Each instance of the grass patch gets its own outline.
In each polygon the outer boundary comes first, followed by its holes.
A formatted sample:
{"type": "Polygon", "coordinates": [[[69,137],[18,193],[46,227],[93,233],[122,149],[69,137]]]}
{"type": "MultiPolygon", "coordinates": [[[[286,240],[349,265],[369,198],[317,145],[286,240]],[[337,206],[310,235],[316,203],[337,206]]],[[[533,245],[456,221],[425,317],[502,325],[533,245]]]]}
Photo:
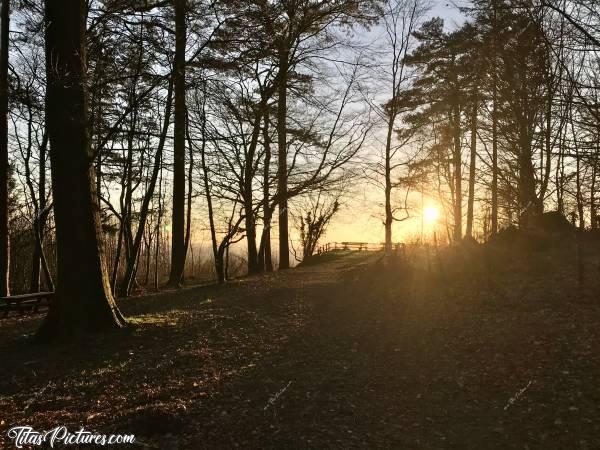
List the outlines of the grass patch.
{"type": "Polygon", "coordinates": [[[176,326],[178,321],[176,315],[171,312],[169,313],[156,313],[139,315],[127,318],[128,322],[133,325],[140,326],[148,325],[171,326],[176,326]]]}

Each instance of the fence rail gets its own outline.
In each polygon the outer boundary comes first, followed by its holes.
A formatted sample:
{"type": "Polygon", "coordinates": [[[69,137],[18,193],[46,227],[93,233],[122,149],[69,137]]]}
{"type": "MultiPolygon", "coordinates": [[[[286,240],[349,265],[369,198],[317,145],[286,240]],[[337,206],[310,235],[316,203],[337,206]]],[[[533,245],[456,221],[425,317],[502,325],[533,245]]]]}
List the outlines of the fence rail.
{"type": "MultiPolygon", "coordinates": [[[[327,252],[339,250],[368,251],[383,251],[385,248],[385,243],[354,242],[331,242],[322,245],[317,248],[317,254],[327,253],[327,252]]],[[[397,242],[392,244],[392,248],[396,250],[396,251],[402,248],[404,244],[397,242]]]]}
{"type": "Polygon", "coordinates": [[[24,294],[5,297],[0,297],[0,312],[4,312],[3,317],[7,317],[11,311],[17,311],[22,315],[26,313],[37,313],[41,308],[45,309],[49,308],[52,299],[54,294],[53,292],[38,292],[36,293],[24,294]]]}

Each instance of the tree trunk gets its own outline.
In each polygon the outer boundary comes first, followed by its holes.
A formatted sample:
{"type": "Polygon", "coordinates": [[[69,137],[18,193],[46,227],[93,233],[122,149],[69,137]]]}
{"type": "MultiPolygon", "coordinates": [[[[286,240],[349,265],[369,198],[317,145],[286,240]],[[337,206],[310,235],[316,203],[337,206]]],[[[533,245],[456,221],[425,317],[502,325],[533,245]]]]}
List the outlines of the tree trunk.
{"type": "Polygon", "coordinates": [[[461,131],[460,122],[460,112],[458,104],[457,102],[453,107],[454,111],[453,114],[454,118],[453,129],[453,141],[454,145],[453,152],[453,163],[455,187],[454,221],[454,226],[453,239],[459,242],[462,238],[462,170],[461,139],[460,135],[461,131]]]}
{"type": "Polygon", "coordinates": [[[582,191],[581,166],[581,157],[579,148],[579,144],[574,123],[572,108],[569,112],[569,116],[573,140],[573,144],[575,148],[576,169],[575,173],[576,189],[576,200],[578,215],[579,227],[580,231],[585,229],[584,203],[582,191]]]}
{"type": "Polygon", "coordinates": [[[36,290],[31,292],[36,292],[40,290],[41,283],[40,276],[40,263],[44,276],[47,291],[54,291],[54,284],[49,268],[43,245],[45,236],[45,231],[46,223],[50,213],[50,209],[47,204],[46,199],[46,160],[48,144],[48,134],[46,130],[43,137],[42,143],[39,149],[39,166],[38,209],[38,215],[35,220],[33,232],[35,233],[36,247],[34,253],[33,268],[33,272],[37,271],[37,274],[32,273],[32,286],[35,285],[36,290]]]}
{"type": "MultiPolygon", "coordinates": [[[[153,196],[155,187],[162,164],[162,157],[170,120],[173,91],[173,77],[170,78],[164,115],[163,127],[154,159],[153,171],[140,210],[138,227],[133,244],[132,254],[136,256],[139,252],[149,210],[150,202],[153,196]]],[[[137,258],[133,257],[128,262],[121,288],[121,295],[127,296],[131,291],[137,269],[137,258]]]]}
{"type": "MultiPolygon", "coordinates": [[[[37,239],[34,235],[36,242],[32,256],[32,261],[31,280],[29,288],[29,292],[33,293],[40,292],[40,281],[41,257],[38,244],[37,246],[37,239]]],[[[38,228],[38,219],[34,219],[33,228],[33,233],[37,233],[36,229],[38,228]]]]}
{"type": "MultiPolygon", "coordinates": [[[[33,231],[35,235],[35,247],[33,256],[32,279],[31,292],[40,292],[40,263],[44,274],[47,290],[52,291],[54,290],[54,285],[52,277],[50,273],[47,260],[43,249],[44,231],[46,221],[50,211],[44,206],[43,210],[40,208],[41,213],[34,221],[34,226],[33,231]]],[[[42,195],[42,190],[40,187],[40,195],[42,195]]],[[[41,202],[40,204],[45,204],[45,202],[41,202]]]]}
{"type": "Polygon", "coordinates": [[[477,131],[477,124],[478,102],[477,95],[475,95],[471,120],[470,164],[469,165],[469,187],[467,211],[466,237],[473,238],[473,224],[474,208],[475,186],[476,165],[477,149],[477,139],[476,135],[477,131]]]}
{"type": "Polygon", "coordinates": [[[592,171],[592,176],[590,194],[590,212],[591,228],[592,230],[596,229],[597,225],[597,219],[596,204],[595,193],[597,178],[597,161],[594,161],[592,171]]]}
{"type": "Polygon", "coordinates": [[[395,118],[395,114],[392,112],[389,117],[386,141],[385,156],[385,185],[384,189],[385,195],[385,253],[391,253],[392,249],[392,235],[393,215],[391,205],[391,193],[392,189],[391,176],[391,143],[395,118]]]}
{"type": "Polygon", "coordinates": [[[244,166],[244,176],[243,195],[246,233],[248,264],[248,273],[253,274],[259,272],[258,255],[256,245],[256,226],[254,216],[253,183],[254,171],[254,158],[261,129],[261,121],[266,101],[262,100],[261,101],[253,123],[253,130],[248,152],[245,159],[244,166]]]}
{"type": "MultiPolygon", "coordinates": [[[[133,161],[134,133],[137,121],[138,108],[134,108],[132,112],[132,116],[127,138],[127,153],[125,173],[125,186],[121,188],[125,190],[124,202],[122,205],[121,214],[122,220],[120,225],[123,231],[122,236],[125,249],[125,255],[127,264],[129,264],[131,259],[138,257],[133,252],[132,224],[133,204],[133,192],[134,188],[133,183],[133,161]]],[[[118,268],[118,259],[119,255],[117,255],[117,261],[116,265],[118,268]]],[[[135,97],[132,92],[132,97],[135,97]]]]}
{"type": "Polygon", "coordinates": [[[50,143],[51,168],[57,247],[57,288],[49,312],[38,333],[40,339],[67,338],[79,334],[123,327],[126,323],[112,296],[102,251],[98,196],[96,192],[91,148],[87,125],[88,117],[86,91],[86,58],[85,35],[87,6],[85,0],[67,0],[60,2],[45,0],[46,67],[46,117],[50,143]]]}
{"type": "Polygon", "coordinates": [[[225,254],[224,263],[221,261],[223,261],[223,257],[221,255],[220,259],[220,263],[221,267],[224,267],[222,275],[223,279],[226,280],[230,278],[228,277],[229,271],[229,263],[230,259],[229,258],[230,256],[229,245],[228,245],[224,247],[225,254]]]}
{"type": "Polygon", "coordinates": [[[224,255],[227,247],[221,246],[215,254],[215,267],[217,278],[218,284],[224,284],[226,280],[226,265],[224,261],[224,255]]]}
{"type": "Polygon", "coordinates": [[[277,123],[278,145],[278,193],[279,225],[279,270],[290,268],[289,257],[288,205],[287,182],[287,131],[286,127],[287,107],[288,54],[287,51],[280,50],[279,59],[279,71],[281,75],[279,79],[278,94],[277,123]]]}
{"type": "Polygon", "coordinates": [[[497,47],[496,43],[497,9],[496,0],[493,3],[493,28],[492,33],[493,37],[492,56],[493,63],[491,68],[492,72],[492,172],[491,195],[491,234],[494,235],[498,233],[498,153],[497,149],[498,137],[498,124],[497,109],[498,105],[497,66],[497,47]]]}
{"type": "Polygon", "coordinates": [[[212,249],[216,274],[219,285],[225,283],[225,277],[223,269],[223,257],[222,252],[218,245],[217,240],[211,191],[210,187],[208,167],[206,161],[206,114],[205,109],[206,93],[204,90],[203,95],[202,128],[201,161],[201,165],[203,173],[203,177],[204,187],[207,203],[212,249]]]}
{"type": "Polygon", "coordinates": [[[39,207],[40,215],[37,222],[37,230],[38,234],[37,238],[38,242],[38,251],[45,279],[47,289],[53,292],[54,288],[53,281],[49,269],[43,246],[44,241],[46,224],[50,211],[46,202],[46,159],[48,143],[48,136],[46,131],[43,138],[42,145],[40,146],[39,163],[39,207]]]}
{"type": "MultiPolygon", "coordinates": [[[[45,196],[45,189],[43,185],[44,178],[41,172],[38,191],[37,195],[33,184],[30,167],[30,162],[33,144],[33,131],[32,127],[33,121],[33,117],[31,104],[27,104],[28,114],[28,136],[27,149],[25,153],[24,164],[25,178],[33,206],[33,212],[34,216],[32,230],[34,241],[34,248],[32,258],[31,280],[29,288],[30,292],[40,292],[40,267],[42,251],[42,246],[40,228],[41,213],[43,210],[41,195],[45,196]]],[[[45,165],[41,162],[45,156],[45,147],[47,144],[47,133],[44,133],[43,142],[39,149],[40,159],[39,166],[40,172],[45,169],[45,165]]]]}
{"type": "MultiPolygon", "coordinates": [[[[541,161],[540,166],[542,171],[542,182],[539,197],[539,201],[543,203],[545,199],[551,172],[552,150],[552,141],[551,137],[552,129],[552,115],[553,93],[553,84],[550,80],[547,85],[548,91],[546,101],[545,124],[545,149],[542,149],[541,154],[541,161]]],[[[548,73],[550,70],[548,67],[548,73]]]]}
{"type": "MultiPolygon", "coordinates": [[[[564,207],[565,174],[565,155],[567,127],[563,126],[559,133],[559,141],[557,146],[558,150],[556,170],[555,172],[556,194],[557,211],[564,215],[565,214],[564,207]]],[[[571,107],[571,101],[569,100],[566,105],[567,109],[571,107]]]]}
{"type": "Polygon", "coordinates": [[[532,224],[536,216],[540,214],[535,188],[535,177],[532,159],[531,143],[529,139],[529,135],[525,122],[519,125],[519,174],[518,183],[520,218],[520,226],[528,226],[532,224]]]}
{"type": "MultiPolygon", "coordinates": [[[[40,213],[39,199],[35,191],[32,179],[30,167],[30,162],[33,144],[33,130],[32,126],[33,122],[33,116],[30,102],[27,106],[28,113],[27,130],[28,138],[24,161],[25,180],[28,187],[33,207],[33,211],[34,217],[33,222],[32,233],[35,241],[32,259],[31,282],[29,288],[29,292],[39,292],[40,282],[40,251],[41,247],[39,237],[39,228],[38,224],[40,213]]],[[[31,101],[29,97],[29,92],[27,92],[28,100],[31,101]]]]}
{"type": "Polygon", "coordinates": [[[123,229],[122,221],[121,219],[119,230],[116,249],[115,254],[112,273],[110,281],[111,285],[111,290],[114,296],[116,294],[117,284],[117,279],[120,262],[120,256],[122,251],[123,235],[124,230],[123,229]]]}
{"type": "Polygon", "coordinates": [[[272,212],[270,204],[270,199],[269,182],[271,155],[269,129],[269,114],[265,112],[263,132],[264,152],[263,181],[263,231],[261,239],[259,260],[263,262],[264,271],[272,272],[273,268],[271,252],[271,224],[272,212]]]}
{"type": "Polygon", "coordinates": [[[581,178],[580,158],[578,146],[576,146],[576,198],[578,214],[579,227],[580,231],[585,229],[585,224],[584,205],[582,192],[581,185],[582,185],[581,178]]]}
{"type": "MultiPolygon", "coordinates": [[[[137,108],[133,108],[132,114],[127,135],[127,156],[125,160],[125,165],[121,179],[121,191],[119,201],[120,206],[119,229],[117,244],[111,276],[111,288],[114,296],[117,291],[117,283],[123,247],[125,247],[125,266],[132,264],[132,256],[133,244],[131,236],[131,222],[133,190],[133,156],[134,134],[137,118],[137,108]]],[[[132,103],[135,96],[135,80],[130,95],[130,104],[132,103]]],[[[97,171],[95,176],[99,176],[97,171]]]]}
{"type": "Polygon", "coordinates": [[[9,282],[9,262],[10,258],[8,225],[9,217],[8,199],[9,177],[8,142],[8,56],[9,34],[9,0],[3,0],[0,9],[0,297],[6,296],[10,295],[9,282]]]}
{"type": "Polygon", "coordinates": [[[152,248],[152,234],[153,236],[152,230],[147,230],[144,235],[145,247],[145,267],[144,282],[144,286],[147,287],[149,283],[150,271],[150,264],[152,248]]]}
{"type": "Polygon", "coordinates": [[[186,220],[184,244],[184,251],[183,264],[184,268],[181,280],[183,283],[185,276],[185,264],[187,253],[190,248],[191,238],[191,224],[192,216],[191,218],[192,204],[192,194],[193,178],[192,180],[194,162],[193,157],[193,149],[189,135],[189,130],[187,118],[187,113],[186,115],[186,134],[189,140],[188,145],[188,166],[187,207],[186,220]]]}
{"type": "Polygon", "coordinates": [[[156,241],[154,259],[154,287],[155,291],[158,291],[159,287],[158,271],[159,263],[160,237],[161,237],[162,211],[162,194],[163,196],[162,187],[162,171],[160,171],[159,185],[158,196],[158,214],[156,230],[156,241]]]}
{"type": "Polygon", "coordinates": [[[185,63],[186,29],[185,17],[186,13],[186,0],[175,0],[175,33],[176,37],[175,60],[175,76],[174,87],[175,91],[174,136],[173,189],[172,220],[171,268],[168,286],[177,287],[181,285],[184,268],[186,251],[184,234],[185,220],[185,125],[186,117],[185,94],[185,63]]]}
{"type": "Polygon", "coordinates": [[[600,155],[600,121],[597,125],[598,130],[596,138],[596,151],[592,161],[592,176],[590,194],[590,206],[591,226],[592,230],[597,229],[598,225],[598,221],[596,203],[596,191],[597,181],[598,163],[598,159],[600,155]]]}

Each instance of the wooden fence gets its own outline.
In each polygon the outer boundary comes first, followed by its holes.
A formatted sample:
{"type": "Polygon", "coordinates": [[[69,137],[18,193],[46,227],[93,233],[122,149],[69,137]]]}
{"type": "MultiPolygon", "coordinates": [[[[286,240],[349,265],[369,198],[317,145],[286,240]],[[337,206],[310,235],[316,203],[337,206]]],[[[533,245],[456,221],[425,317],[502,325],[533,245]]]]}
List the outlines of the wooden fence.
{"type": "MultiPolygon", "coordinates": [[[[317,254],[327,253],[327,252],[339,250],[362,251],[383,251],[385,248],[385,243],[354,242],[331,242],[322,245],[317,248],[317,254]]],[[[392,244],[393,249],[397,251],[402,248],[404,244],[397,242],[392,244]]]]}

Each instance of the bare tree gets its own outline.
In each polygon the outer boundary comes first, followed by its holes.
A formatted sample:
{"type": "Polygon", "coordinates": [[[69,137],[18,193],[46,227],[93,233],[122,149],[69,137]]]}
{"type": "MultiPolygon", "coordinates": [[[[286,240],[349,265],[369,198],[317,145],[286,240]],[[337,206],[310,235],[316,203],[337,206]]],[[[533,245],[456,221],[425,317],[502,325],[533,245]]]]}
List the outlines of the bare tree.
{"type": "Polygon", "coordinates": [[[385,5],[383,20],[386,36],[386,46],[385,51],[390,53],[384,57],[391,59],[387,76],[391,94],[383,109],[378,109],[379,114],[387,123],[383,168],[385,208],[385,252],[392,252],[392,227],[394,222],[401,219],[394,215],[395,208],[392,204],[392,191],[397,182],[393,178],[397,168],[402,164],[397,161],[397,155],[408,142],[411,136],[410,134],[401,137],[399,143],[393,142],[394,134],[399,116],[403,113],[411,110],[414,105],[406,101],[406,92],[410,86],[410,77],[406,63],[406,57],[413,44],[413,33],[428,9],[423,0],[388,0],[385,5]]]}
{"type": "Polygon", "coordinates": [[[313,195],[308,195],[306,200],[300,208],[298,221],[299,225],[300,238],[302,247],[302,260],[306,262],[314,253],[319,241],[324,235],[330,222],[335,214],[339,211],[340,206],[339,201],[339,193],[332,195],[328,192],[321,191],[313,195]]]}

